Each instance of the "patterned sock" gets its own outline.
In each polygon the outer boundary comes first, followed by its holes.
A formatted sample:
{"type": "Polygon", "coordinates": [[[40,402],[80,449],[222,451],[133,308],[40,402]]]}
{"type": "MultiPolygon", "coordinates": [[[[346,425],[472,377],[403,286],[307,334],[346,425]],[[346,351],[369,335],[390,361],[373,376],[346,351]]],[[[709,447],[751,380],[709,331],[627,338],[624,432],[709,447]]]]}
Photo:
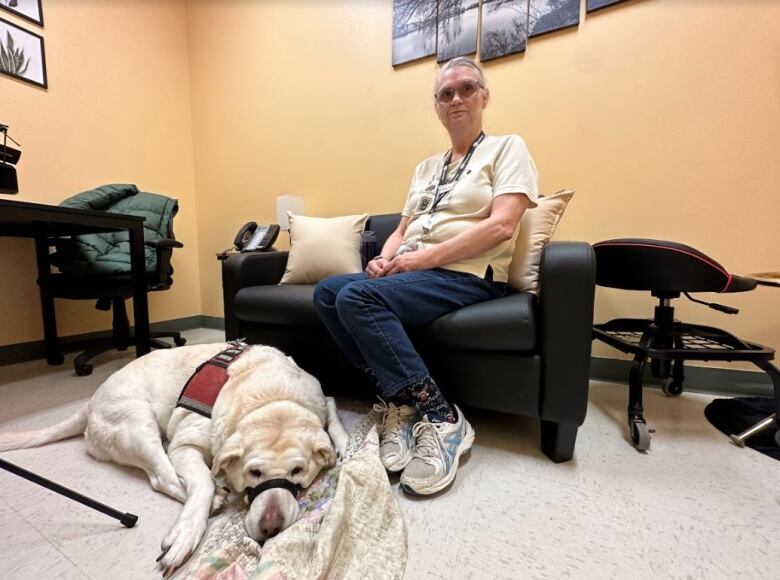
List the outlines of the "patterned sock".
{"type": "Polygon", "coordinates": [[[437,423],[441,423],[446,422],[453,423],[457,422],[454,409],[448,404],[435,382],[430,376],[408,387],[409,393],[414,400],[415,406],[421,414],[426,416],[430,422],[437,423]]]}
{"type": "Polygon", "coordinates": [[[415,406],[415,400],[412,396],[408,388],[403,388],[393,395],[386,398],[388,403],[392,403],[397,406],[401,406],[405,405],[413,407],[415,406]]]}
{"type": "MultiPolygon", "coordinates": [[[[381,395],[384,400],[388,403],[392,403],[397,406],[401,406],[405,405],[413,407],[415,406],[415,401],[407,388],[403,388],[391,396],[387,396],[381,395]]],[[[381,391],[379,387],[378,380],[370,367],[365,367],[361,369],[377,387],[381,391]]]]}

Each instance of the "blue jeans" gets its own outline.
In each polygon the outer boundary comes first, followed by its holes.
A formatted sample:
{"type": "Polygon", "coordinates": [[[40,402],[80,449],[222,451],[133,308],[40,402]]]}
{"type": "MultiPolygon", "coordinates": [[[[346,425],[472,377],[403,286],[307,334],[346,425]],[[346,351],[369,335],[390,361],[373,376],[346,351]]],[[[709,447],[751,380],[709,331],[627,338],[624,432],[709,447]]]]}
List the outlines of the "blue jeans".
{"type": "Polygon", "coordinates": [[[351,362],[358,368],[370,368],[377,380],[380,390],[385,397],[391,397],[401,390],[427,377],[430,373],[408,337],[404,327],[422,326],[449,312],[468,305],[503,296],[506,286],[469,274],[441,269],[399,273],[385,277],[370,279],[363,273],[334,276],[322,280],[316,287],[314,293],[314,306],[319,316],[351,362]]]}

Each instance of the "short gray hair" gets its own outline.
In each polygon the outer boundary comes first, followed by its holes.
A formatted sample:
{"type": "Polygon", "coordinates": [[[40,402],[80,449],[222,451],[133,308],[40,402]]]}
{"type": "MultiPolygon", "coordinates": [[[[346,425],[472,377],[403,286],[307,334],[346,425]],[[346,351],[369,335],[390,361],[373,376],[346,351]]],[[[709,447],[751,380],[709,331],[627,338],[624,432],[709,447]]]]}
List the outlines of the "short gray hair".
{"type": "Polygon", "coordinates": [[[450,70],[459,67],[464,67],[472,69],[476,73],[479,83],[484,88],[488,87],[482,68],[476,62],[464,56],[460,56],[452,59],[446,62],[441,68],[435,80],[434,91],[437,91],[440,80],[445,73],[450,70]]]}

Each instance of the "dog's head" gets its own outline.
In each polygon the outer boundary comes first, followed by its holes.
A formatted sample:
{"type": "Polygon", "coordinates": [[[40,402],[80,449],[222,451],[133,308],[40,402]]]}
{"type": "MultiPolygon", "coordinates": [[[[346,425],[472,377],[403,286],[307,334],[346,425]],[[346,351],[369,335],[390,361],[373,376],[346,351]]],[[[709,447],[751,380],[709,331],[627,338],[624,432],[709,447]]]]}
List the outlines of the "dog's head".
{"type": "MultiPolygon", "coordinates": [[[[281,408],[276,414],[263,413],[263,418],[250,415],[241,422],[236,430],[223,444],[213,463],[212,471],[215,476],[224,471],[226,480],[234,491],[241,493],[271,479],[284,479],[301,488],[307,488],[323,468],[335,465],[336,455],[329,437],[315,418],[299,413],[289,413],[290,409],[281,408]]],[[[247,532],[252,538],[261,543],[290,526],[297,518],[300,512],[297,497],[286,488],[273,487],[260,493],[251,503],[245,522],[247,532]]]]}

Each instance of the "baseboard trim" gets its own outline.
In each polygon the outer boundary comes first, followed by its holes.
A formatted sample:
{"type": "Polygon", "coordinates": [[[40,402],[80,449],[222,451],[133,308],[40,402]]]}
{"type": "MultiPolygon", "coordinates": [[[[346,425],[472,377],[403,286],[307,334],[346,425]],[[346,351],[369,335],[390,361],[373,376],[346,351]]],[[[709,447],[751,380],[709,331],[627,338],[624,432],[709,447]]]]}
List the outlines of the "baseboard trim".
{"type": "MultiPolygon", "coordinates": [[[[224,318],[196,315],[192,316],[150,323],[150,331],[155,332],[173,331],[178,332],[200,328],[208,328],[220,330],[224,330],[224,318]]],[[[0,346],[0,366],[45,358],[44,340],[0,346]]],[[[66,353],[86,350],[96,343],[111,336],[111,330],[106,330],[75,335],[60,337],[61,352],[66,353]]]]}
{"type": "MultiPolygon", "coordinates": [[[[685,372],[685,389],[689,391],[727,395],[773,396],[773,386],[766,373],[713,367],[703,367],[687,366],[685,372]]],[[[200,328],[225,330],[224,318],[204,315],[192,316],[151,323],[150,327],[153,332],[170,331],[178,332],[200,328]]],[[[630,360],[593,357],[591,361],[590,374],[591,379],[614,382],[627,383],[631,365],[630,360]]],[[[0,346],[0,366],[45,358],[44,342],[40,340],[29,342],[0,346]]],[[[60,337],[61,350],[67,353],[86,349],[96,342],[110,336],[110,330],[60,337]]],[[[644,383],[652,387],[660,387],[662,381],[651,376],[648,364],[645,369],[644,383]]]]}
{"type": "Polygon", "coordinates": [[[201,315],[201,319],[202,327],[211,329],[220,330],[225,330],[225,322],[223,317],[218,317],[203,315],[201,315]]]}
{"type": "MultiPolygon", "coordinates": [[[[728,395],[773,396],[773,386],[769,376],[762,372],[739,370],[713,367],[685,366],[685,373],[684,388],[688,391],[722,395],[728,395]]],[[[628,360],[594,357],[591,360],[590,375],[592,379],[623,383],[627,384],[632,361],[628,360]]],[[[649,365],[645,366],[643,384],[659,388],[663,381],[651,376],[649,365]]]]}

